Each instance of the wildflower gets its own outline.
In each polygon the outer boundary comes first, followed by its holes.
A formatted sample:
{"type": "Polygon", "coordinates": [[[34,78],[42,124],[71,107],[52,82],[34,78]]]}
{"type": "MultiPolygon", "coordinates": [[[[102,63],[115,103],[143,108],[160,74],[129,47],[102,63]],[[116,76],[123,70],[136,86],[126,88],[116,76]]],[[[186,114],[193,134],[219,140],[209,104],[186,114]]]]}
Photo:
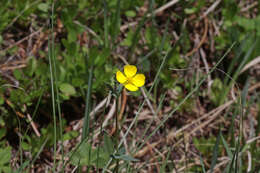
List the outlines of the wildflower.
{"type": "Polygon", "coordinates": [[[125,88],[126,88],[130,91],[136,91],[142,86],[145,84],[145,78],[144,74],[136,74],[137,70],[136,66],[132,65],[125,65],[124,68],[124,73],[122,73],[119,69],[116,74],[116,78],[119,83],[123,84],[125,88]]]}

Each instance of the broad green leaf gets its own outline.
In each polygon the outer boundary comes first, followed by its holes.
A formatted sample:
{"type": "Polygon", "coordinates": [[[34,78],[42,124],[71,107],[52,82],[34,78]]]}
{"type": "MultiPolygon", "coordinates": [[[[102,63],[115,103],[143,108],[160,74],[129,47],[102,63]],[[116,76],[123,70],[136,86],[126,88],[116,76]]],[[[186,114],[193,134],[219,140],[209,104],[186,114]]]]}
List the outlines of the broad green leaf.
{"type": "Polygon", "coordinates": [[[125,12],[125,15],[128,17],[135,17],[136,16],[136,12],[132,10],[129,10],[125,12]]]}
{"type": "Polygon", "coordinates": [[[76,166],[77,165],[82,165],[80,166],[86,165],[86,166],[90,165],[89,153],[90,151],[93,152],[90,144],[89,143],[83,142],[76,150],[73,154],[72,152],[71,161],[71,163],[76,166]]]}
{"type": "Polygon", "coordinates": [[[76,94],[76,91],[74,87],[70,84],[66,83],[62,83],[59,87],[59,88],[61,91],[62,92],[66,95],[68,96],[76,94]]]}
{"type": "Polygon", "coordinates": [[[41,3],[38,5],[38,9],[44,12],[48,12],[49,5],[46,3],[41,3]]]}
{"type": "Polygon", "coordinates": [[[0,139],[6,135],[6,128],[1,128],[0,131],[0,139]]]}
{"type": "Polygon", "coordinates": [[[8,147],[0,149],[0,164],[1,166],[0,167],[4,166],[4,165],[9,163],[11,158],[11,147],[8,147]]]}
{"type": "Polygon", "coordinates": [[[64,140],[69,140],[75,138],[79,135],[79,132],[77,131],[70,131],[66,133],[63,135],[63,140],[66,141],[64,140]]]}

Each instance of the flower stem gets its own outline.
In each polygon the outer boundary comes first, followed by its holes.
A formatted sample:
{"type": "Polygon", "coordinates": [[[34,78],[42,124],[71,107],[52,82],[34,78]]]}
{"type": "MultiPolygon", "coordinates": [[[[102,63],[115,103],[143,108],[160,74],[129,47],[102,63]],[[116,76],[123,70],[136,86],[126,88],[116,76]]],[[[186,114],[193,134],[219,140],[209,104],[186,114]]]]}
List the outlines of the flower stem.
{"type": "MultiPolygon", "coordinates": [[[[121,97],[117,97],[116,99],[116,103],[115,118],[116,123],[115,136],[115,143],[116,149],[118,152],[118,148],[117,148],[119,140],[119,131],[118,126],[119,128],[118,123],[118,106],[119,98],[121,97]]],[[[116,159],[116,165],[115,172],[118,173],[119,167],[119,161],[120,160],[116,159]]]]}

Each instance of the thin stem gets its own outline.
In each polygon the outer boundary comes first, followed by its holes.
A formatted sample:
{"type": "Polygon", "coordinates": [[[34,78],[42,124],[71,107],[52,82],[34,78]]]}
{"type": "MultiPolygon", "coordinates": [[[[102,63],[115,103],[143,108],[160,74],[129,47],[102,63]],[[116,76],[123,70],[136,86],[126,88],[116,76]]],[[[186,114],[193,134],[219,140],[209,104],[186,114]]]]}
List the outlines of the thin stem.
{"type": "Polygon", "coordinates": [[[88,136],[89,136],[89,126],[90,116],[89,118],[90,114],[90,104],[91,100],[90,100],[92,85],[93,68],[93,64],[92,63],[90,70],[88,78],[88,88],[86,98],[86,104],[85,111],[84,124],[83,128],[82,141],[88,136]]]}
{"type": "MultiPolygon", "coordinates": [[[[116,138],[116,142],[115,143],[116,149],[118,152],[118,148],[117,145],[118,147],[119,136],[118,121],[118,101],[119,97],[117,97],[116,100],[116,105],[115,116],[116,126],[115,133],[116,137],[114,138],[116,138]]],[[[119,163],[119,159],[117,159],[116,162],[116,167],[115,172],[118,173],[119,163]]]]}

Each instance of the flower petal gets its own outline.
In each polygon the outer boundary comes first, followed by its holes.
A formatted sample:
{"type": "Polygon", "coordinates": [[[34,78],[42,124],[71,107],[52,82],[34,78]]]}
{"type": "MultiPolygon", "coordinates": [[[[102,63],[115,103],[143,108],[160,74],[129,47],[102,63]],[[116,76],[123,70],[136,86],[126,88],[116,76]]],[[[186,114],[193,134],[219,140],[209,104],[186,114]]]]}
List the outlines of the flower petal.
{"type": "Polygon", "coordinates": [[[126,82],[127,80],[126,76],[120,71],[117,71],[116,76],[117,81],[122,84],[126,82]]]}
{"type": "Polygon", "coordinates": [[[127,78],[128,77],[132,77],[136,74],[137,70],[136,66],[132,65],[125,65],[124,68],[124,72],[127,78]]]}
{"type": "Polygon", "coordinates": [[[129,83],[125,85],[125,89],[126,88],[130,91],[137,91],[138,89],[139,88],[134,85],[129,83]]]}
{"type": "Polygon", "coordinates": [[[145,83],[145,78],[144,74],[138,74],[134,76],[131,81],[135,86],[140,87],[144,85],[145,83]]]}

